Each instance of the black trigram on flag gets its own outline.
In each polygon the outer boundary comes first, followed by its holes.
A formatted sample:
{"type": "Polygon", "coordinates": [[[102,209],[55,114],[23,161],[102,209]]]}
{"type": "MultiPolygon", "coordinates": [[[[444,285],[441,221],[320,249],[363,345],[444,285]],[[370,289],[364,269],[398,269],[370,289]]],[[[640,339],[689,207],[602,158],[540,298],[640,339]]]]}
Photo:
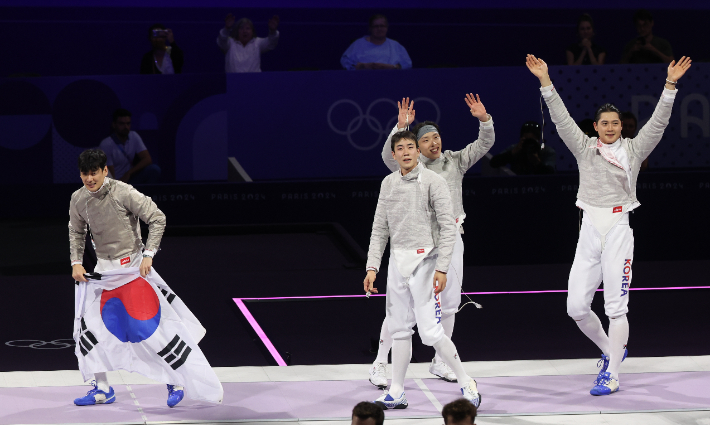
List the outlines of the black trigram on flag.
{"type": "Polygon", "coordinates": [[[167,299],[168,303],[172,303],[176,296],[174,293],[170,293],[170,292],[166,290],[161,288],[161,291],[165,298],[167,299]]]}
{"type": "Polygon", "coordinates": [[[92,333],[88,330],[83,317],[82,317],[81,322],[80,343],[80,350],[83,356],[86,356],[98,343],[98,341],[92,333]]]}
{"type": "Polygon", "coordinates": [[[175,370],[176,370],[184,364],[188,356],[192,350],[177,334],[168,345],[159,352],[157,354],[161,357],[175,370]]]}

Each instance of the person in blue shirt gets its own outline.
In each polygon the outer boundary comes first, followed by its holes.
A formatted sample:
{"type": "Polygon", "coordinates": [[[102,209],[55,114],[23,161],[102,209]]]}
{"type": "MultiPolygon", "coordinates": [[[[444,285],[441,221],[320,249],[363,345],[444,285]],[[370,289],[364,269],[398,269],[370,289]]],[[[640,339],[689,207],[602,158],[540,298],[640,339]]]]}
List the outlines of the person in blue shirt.
{"type": "Polygon", "coordinates": [[[387,38],[388,22],[385,16],[377,14],[371,17],[369,21],[369,29],[370,35],[358,39],[350,45],[341,58],[341,63],[344,68],[348,70],[377,69],[408,69],[412,67],[412,62],[405,48],[398,42],[387,38]]]}

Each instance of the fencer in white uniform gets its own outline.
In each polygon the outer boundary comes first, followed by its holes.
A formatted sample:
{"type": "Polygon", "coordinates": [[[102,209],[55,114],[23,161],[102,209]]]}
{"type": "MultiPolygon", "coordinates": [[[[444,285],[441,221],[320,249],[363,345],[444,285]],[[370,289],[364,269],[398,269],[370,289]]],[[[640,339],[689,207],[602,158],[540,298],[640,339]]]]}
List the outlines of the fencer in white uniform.
{"type": "MultiPolygon", "coordinates": [[[[150,272],[154,255],[158,250],[165,227],[166,219],[165,215],[150,198],[144,195],[128,184],[108,177],[107,158],[104,152],[98,149],[88,149],[80,154],[78,163],[83,186],[72,194],[69,213],[69,235],[72,276],[77,282],[87,282],[85,270],[82,263],[87,232],[90,232],[97,256],[97,264],[93,272],[101,272],[120,268],[139,267],[142,277],[150,272]],[[145,221],[149,227],[149,233],[145,246],[141,239],[139,219],[145,221]]],[[[95,385],[85,396],[74,400],[76,405],[111,404],[116,398],[113,388],[109,386],[106,372],[95,373],[95,385]]],[[[173,407],[181,401],[184,395],[182,386],[168,384],[168,406],[173,407]]]]}
{"type": "Polygon", "coordinates": [[[393,135],[391,145],[392,154],[400,165],[400,169],[387,176],[382,182],[373,224],[367,263],[367,275],[363,283],[366,292],[377,292],[373,285],[380,267],[383,252],[389,240],[390,246],[390,258],[387,275],[386,308],[387,326],[394,340],[392,350],[393,376],[390,388],[375,402],[385,409],[403,409],[408,405],[404,390],[404,379],[411,357],[411,339],[415,323],[423,343],[433,346],[454,372],[461,389],[462,396],[478,407],[480,398],[475,382],[465,372],[453,342],[445,335],[441,320],[442,312],[440,298],[441,292],[446,290],[447,274],[455,242],[456,228],[449,189],[444,179],[418,162],[419,152],[414,134],[407,131],[393,135]]]}
{"type": "Polygon", "coordinates": [[[589,137],[576,125],[551,82],[546,63],[529,54],[526,63],[528,68],[541,82],[541,94],[548,106],[552,120],[560,137],[576,158],[580,174],[580,182],[576,205],[584,211],[574,261],[569,275],[567,310],[579,327],[602,351],[601,369],[590,393],[594,395],[607,395],[619,391],[619,368],[627,353],[626,346],[629,334],[628,313],[629,289],[631,285],[634,243],[633,232],[629,224],[629,212],[640,206],[636,196],[636,182],[641,164],[658,144],[669,121],[676,93],[676,82],[690,68],[691,59],[683,57],[677,64],[673,61],[669,66],[665,87],[653,114],[635,138],[621,138],[622,123],[620,110],[610,104],[602,105],[596,112],[594,127],[600,137],[589,137]],[[598,317],[591,309],[592,297],[603,280],[604,286],[605,313],[611,319],[607,336],[598,317]]]}
{"type": "MultiPolygon", "coordinates": [[[[451,194],[453,209],[457,227],[456,241],[447,276],[447,290],[442,293],[442,323],[446,336],[452,338],[456,314],[461,302],[464,244],[461,236],[464,232],[462,225],[466,216],[463,208],[462,189],[462,181],[465,173],[490,150],[494,143],[495,137],[492,117],[487,112],[479,97],[467,94],[465,100],[473,117],[479,119],[479,138],[459,151],[442,151],[442,140],[438,125],[430,121],[425,121],[412,128],[417,137],[421,153],[420,160],[424,167],[437,173],[445,179],[451,194]]],[[[370,368],[369,377],[371,383],[381,388],[387,386],[386,367],[393,339],[385,318],[381,327],[380,337],[377,357],[370,368]]],[[[400,169],[391,152],[391,137],[395,134],[404,131],[415,118],[414,102],[406,98],[399,102],[398,124],[393,128],[382,149],[382,158],[386,166],[393,172],[400,169]]],[[[456,382],[455,374],[437,353],[429,367],[429,372],[449,382],[456,382]]]]}

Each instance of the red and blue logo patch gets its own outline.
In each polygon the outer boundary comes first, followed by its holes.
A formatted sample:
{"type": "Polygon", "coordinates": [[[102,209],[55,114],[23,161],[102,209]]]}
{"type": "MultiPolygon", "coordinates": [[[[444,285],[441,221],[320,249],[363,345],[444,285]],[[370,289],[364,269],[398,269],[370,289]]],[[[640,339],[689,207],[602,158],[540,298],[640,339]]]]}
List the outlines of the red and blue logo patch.
{"type": "Polygon", "coordinates": [[[102,319],[107,329],[122,342],[128,342],[137,343],[145,340],[152,336],[160,324],[161,312],[160,301],[153,287],[141,276],[134,280],[113,290],[104,290],[101,296],[100,308],[102,319]]]}

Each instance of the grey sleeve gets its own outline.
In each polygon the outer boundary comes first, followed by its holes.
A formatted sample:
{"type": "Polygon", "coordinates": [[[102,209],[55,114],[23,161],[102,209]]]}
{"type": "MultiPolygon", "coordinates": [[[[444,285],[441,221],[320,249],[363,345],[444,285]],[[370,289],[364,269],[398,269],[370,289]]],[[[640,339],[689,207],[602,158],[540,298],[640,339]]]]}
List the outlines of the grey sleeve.
{"type": "Polygon", "coordinates": [[[436,265],[436,270],[446,273],[449,268],[455,243],[457,230],[454,217],[450,191],[446,182],[443,178],[437,175],[435,181],[431,183],[429,190],[430,202],[435,212],[440,231],[438,249],[439,253],[436,265]]]}
{"type": "Polygon", "coordinates": [[[495,136],[492,117],[489,115],[489,122],[479,124],[479,138],[475,141],[471,143],[464,149],[456,153],[459,168],[463,174],[469,169],[487,153],[488,153],[495,141],[495,136]]]}
{"type": "Polygon", "coordinates": [[[379,196],[372,229],[366,266],[367,270],[374,270],[379,273],[383,253],[389,238],[389,230],[385,207],[385,203],[386,179],[381,185],[379,196]]]}
{"type": "Polygon", "coordinates": [[[163,235],[166,224],[166,216],[149,197],[141,193],[132,187],[129,187],[126,195],[122,201],[123,206],[129,211],[140,218],[143,221],[148,224],[149,232],[147,240],[145,245],[147,250],[157,252],[163,235]]]}
{"type": "Polygon", "coordinates": [[[70,216],[68,227],[69,233],[70,255],[70,262],[82,262],[85,248],[87,228],[86,221],[79,215],[77,206],[75,201],[73,198],[70,203],[69,218],[70,216]]]}
{"type": "Polygon", "coordinates": [[[555,90],[553,95],[545,99],[548,106],[551,119],[556,126],[558,134],[562,140],[576,158],[580,157],[589,143],[590,138],[582,131],[571,117],[560,96],[555,90]]]}
{"type": "Polygon", "coordinates": [[[667,89],[664,89],[664,93],[661,97],[651,117],[641,129],[635,138],[630,140],[629,144],[632,154],[643,160],[647,158],[660,141],[663,135],[665,129],[668,125],[674,101],[674,98],[665,95],[667,89]]]}
{"type": "Polygon", "coordinates": [[[393,135],[399,132],[404,131],[404,129],[399,129],[395,123],[395,126],[387,138],[383,147],[382,153],[382,157],[383,161],[390,171],[394,172],[398,170],[399,166],[396,160],[392,157],[391,139],[393,135]]]}

